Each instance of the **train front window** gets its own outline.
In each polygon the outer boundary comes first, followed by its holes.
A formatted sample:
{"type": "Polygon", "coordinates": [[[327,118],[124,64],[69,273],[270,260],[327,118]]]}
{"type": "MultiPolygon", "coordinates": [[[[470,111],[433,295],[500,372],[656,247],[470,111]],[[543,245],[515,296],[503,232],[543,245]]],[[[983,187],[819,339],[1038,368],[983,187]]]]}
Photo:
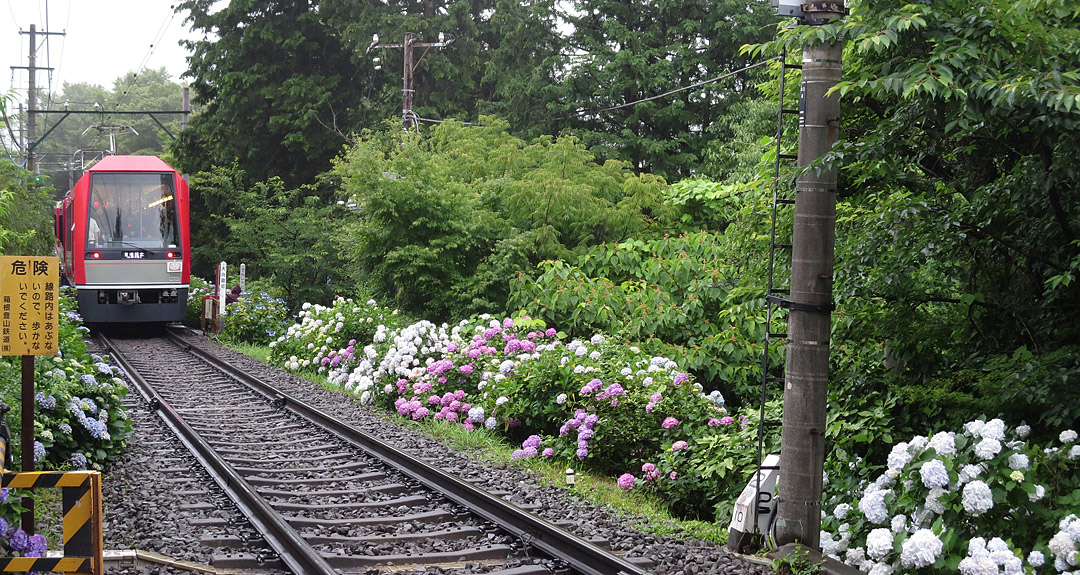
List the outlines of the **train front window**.
{"type": "Polygon", "coordinates": [[[92,175],[87,225],[87,245],[101,247],[175,248],[179,246],[179,236],[173,174],[169,173],[96,173],[92,175]]]}

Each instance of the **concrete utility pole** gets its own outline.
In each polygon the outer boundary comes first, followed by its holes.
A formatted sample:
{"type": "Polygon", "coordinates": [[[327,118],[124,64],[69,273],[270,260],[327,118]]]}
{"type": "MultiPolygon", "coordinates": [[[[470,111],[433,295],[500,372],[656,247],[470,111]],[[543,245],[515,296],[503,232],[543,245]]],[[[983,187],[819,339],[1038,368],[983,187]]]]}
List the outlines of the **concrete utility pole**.
{"type": "MultiPolygon", "coordinates": [[[[812,548],[819,548],[831,320],[835,230],[836,170],[809,172],[799,178],[796,185],[792,242],[792,269],[788,323],[778,502],[775,536],[777,546],[797,542],[812,548]]],[[[827,152],[838,139],[840,112],[839,95],[825,96],[841,79],[842,42],[806,47],[803,52],[798,159],[798,167],[808,166],[827,152]]],[[[834,2],[812,2],[801,6],[803,24],[820,25],[842,17],[847,11],[841,0],[834,2]]]]}
{"type": "MultiPolygon", "coordinates": [[[[52,68],[40,68],[36,66],[37,36],[36,25],[31,24],[29,32],[19,30],[21,34],[28,34],[30,38],[29,67],[12,66],[11,69],[25,69],[29,70],[27,121],[27,160],[26,169],[32,172],[36,172],[36,165],[35,154],[32,149],[34,146],[36,134],[36,71],[41,70],[52,70],[52,68]]],[[[63,35],[65,33],[44,31],[40,33],[46,36],[53,35],[63,35]]]]}
{"type": "Polygon", "coordinates": [[[406,31],[403,44],[380,44],[378,34],[374,35],[372,43],[368,48],[367,52],[380,48],[403,48],[404,53],[403,76],[402,125],[406,130],[415,129],[419,118],[413,111],[414,94],[413,83],[413,76],[418,61],[414,63],[413,52],[414,48],[425,48],[425,54],[427,49],[445,47],[454,41],[453,37],[448,36],[443,33],[439,33],[437,42],[421,42],[416,40],[416,34],[406,31]]]}

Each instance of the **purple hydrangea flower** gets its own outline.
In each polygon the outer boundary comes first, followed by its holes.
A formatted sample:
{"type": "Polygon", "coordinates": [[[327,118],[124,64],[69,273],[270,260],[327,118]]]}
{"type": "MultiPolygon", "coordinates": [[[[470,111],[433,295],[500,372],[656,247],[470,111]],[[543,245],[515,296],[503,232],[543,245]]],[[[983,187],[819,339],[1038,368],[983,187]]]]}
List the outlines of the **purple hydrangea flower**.
{"type": "Polygon", "coordinates": [[[617,484],[619,488],[624,490],[628,490],[634,486],[635,480],[635,476],[629,473],[625,473],[617,478],[617,484]]]}
{"type": "Polygon", "coordinates": [[[29,549],[29,538],[25,531],[20,528],[15,531],[10,537],[9,544],[12,549],[18,551],[25,551],[29,549]]]}

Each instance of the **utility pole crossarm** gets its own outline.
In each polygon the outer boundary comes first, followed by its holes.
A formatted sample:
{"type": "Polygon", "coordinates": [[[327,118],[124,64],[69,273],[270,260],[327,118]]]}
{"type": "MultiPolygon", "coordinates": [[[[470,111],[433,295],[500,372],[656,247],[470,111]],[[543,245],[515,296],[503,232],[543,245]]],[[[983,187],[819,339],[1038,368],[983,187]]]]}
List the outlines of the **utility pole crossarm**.
{"type": "Polygon", "coordinates": [[[413,61],[413,50],[417,48],[442,48],[452,43],[454,38],[443,33],[439,33],[437,42],[425,42],[416,40],[416,34],[406,31],[403,43],[380,43],[378,34],[374,35],[372,43],[365,52],[370,52],[375,49],[396,48],[402,48],[404,54],[403,71],[402,124],[405,129],[415,129],[419,117],[413,112],[414,91],[413,86],[413,75],[416,65],[413,61]]]}
{"type": "Polygon", "coordinates": [[[41,34],[46,36],[53,35],[66,35],[62,32],[52,32],[46,31],[38,32],[35,25],[31,25],[29,31],[20,30],[20,34],[25,34],[30,36],[29,65],[25,68],[29,71],[28,90],[27,129],[27,144],[28,148],[26,168],[33,173],[36,167],[33,149],[36,144],[35,138],[36,134],[36,102],[37,96],[36,75],[37,71],[43,69],[36,67],[37,35],[41,34]]]}

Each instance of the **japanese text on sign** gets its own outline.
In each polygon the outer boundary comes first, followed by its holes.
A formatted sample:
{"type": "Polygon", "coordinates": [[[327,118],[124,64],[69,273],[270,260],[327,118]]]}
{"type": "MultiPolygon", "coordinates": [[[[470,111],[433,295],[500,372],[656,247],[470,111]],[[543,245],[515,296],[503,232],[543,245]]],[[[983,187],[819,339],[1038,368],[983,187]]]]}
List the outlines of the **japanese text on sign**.
{"type": "Polygon", "coordinates": [[[58,258],[51,257],[0,256],[0,355],[55,355],[57,351],[58,325],[58,305],[57,300],[59,269],[58,258]]]}

